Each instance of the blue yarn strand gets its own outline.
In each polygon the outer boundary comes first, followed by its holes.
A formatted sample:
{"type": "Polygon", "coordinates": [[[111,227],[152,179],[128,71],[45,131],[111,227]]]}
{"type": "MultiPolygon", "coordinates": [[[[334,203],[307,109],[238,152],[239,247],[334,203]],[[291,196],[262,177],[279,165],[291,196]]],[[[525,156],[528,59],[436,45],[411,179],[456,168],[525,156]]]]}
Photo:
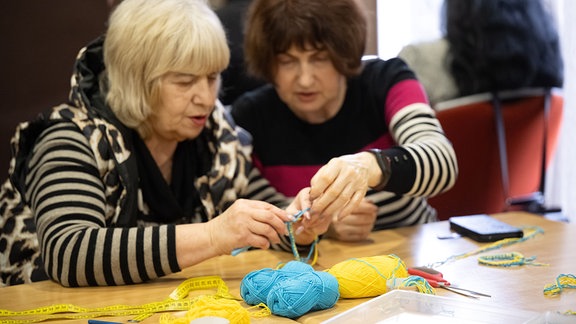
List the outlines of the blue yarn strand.
{"type": "MultiPolygon", "coordinates": [[[[292,243],[292,250],[296,260],[301,260],[295,244],[295,240],[292,233],[292,224],[298,221],[303,215],[305,213],[311,209],[309,207],[299,211],[293,215],[293,220],[285,222],[289,230],[290,234],[290,240],[292,243]]],[[[231,251],[231,255],[236,256],[243,252],[245,252],[251,249],[251,246],[244,246],[246,247],[237,248],[231,251]]],[[[312,245],[310,252],[305,262],[309,260],[313,252],[318,239],[316,239],[312,245]]]]}

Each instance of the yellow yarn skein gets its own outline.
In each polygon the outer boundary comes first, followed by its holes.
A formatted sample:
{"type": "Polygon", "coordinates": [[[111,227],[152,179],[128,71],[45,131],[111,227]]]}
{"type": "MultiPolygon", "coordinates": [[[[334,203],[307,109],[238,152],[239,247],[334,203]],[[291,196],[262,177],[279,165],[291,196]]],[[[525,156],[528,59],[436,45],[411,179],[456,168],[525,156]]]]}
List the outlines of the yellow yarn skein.
{"type": "MultiPolygon", "coordinates": [[[[197,298],[192,306],[183,317],[175,317],[169,314],[163,314],[160,318],[159,322],[162,324],[188,324],[193,320],[198,318],[211,316],[229,319],[230,323],[239,324],[250,324],[250,312],[245,308],[236,300],[225,299],[210,295],[205,295],[197,298]]],[[[263,313],[257,314],[253,314],[254,317],[262,317],[267,316],[271,313],[266,309],[263,313]]],[[[254,306],[253,308],[259,308],[259,306],[254,306]]]]}
{"type": "Polygon", "coordinates": [[[359,298],[379,296],[387,292],[387,280],[393,278],[404,278],[409,277],[406,266],[402,260],[395,255],[384,255],[359,258],[354,258],[343,261],[330,268],[327,272],[333,275],[337,278],[339,285],[339,290],[341,298],[359,298]]]}

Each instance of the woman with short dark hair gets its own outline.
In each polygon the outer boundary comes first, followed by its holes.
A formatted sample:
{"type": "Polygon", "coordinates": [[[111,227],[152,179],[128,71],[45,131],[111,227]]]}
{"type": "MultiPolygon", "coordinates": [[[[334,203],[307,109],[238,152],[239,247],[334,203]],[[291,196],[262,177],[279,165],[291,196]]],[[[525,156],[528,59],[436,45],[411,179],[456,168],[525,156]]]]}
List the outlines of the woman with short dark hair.
{"type": "Polygon", "coordinates": [[[374,230],[425,223],[436,220],[436,212],[425,199],[451,188],[457,176],[456,158],[452,148],[427,101],[421,86],[405,63],[398,59],[362,61],[367,33],[366,18],[354,0],[254,0],[249,11],[245,37],[245,52],[249,71],[267,80],[270,84],[245,94],[232,105],[232,114],[236,122],[252,134],[254,142],[254,160],[264,176],[282,193],[293,196],[302,187],[311,186],[312,211],[334,219],[328,235],[346,241],[364,240],[374,230]],[[343,208],[334,203],[335,199],[345,204],[343,208]]]}

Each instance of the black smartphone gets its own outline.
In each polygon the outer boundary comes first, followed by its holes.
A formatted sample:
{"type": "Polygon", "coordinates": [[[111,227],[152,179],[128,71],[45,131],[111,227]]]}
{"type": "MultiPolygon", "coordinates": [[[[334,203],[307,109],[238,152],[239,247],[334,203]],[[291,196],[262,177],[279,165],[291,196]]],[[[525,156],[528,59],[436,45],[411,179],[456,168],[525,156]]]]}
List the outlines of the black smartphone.
{"type": "Polygon", "coordinates": [[[479,242],[492,242],[507,238],[523,238],[523,232],[521,229],[498,220],[486,214],[477,214],[479,215],[455,216],[449,218],[450,228],[453,231],[463,236],[465,236],[479,242]]]}

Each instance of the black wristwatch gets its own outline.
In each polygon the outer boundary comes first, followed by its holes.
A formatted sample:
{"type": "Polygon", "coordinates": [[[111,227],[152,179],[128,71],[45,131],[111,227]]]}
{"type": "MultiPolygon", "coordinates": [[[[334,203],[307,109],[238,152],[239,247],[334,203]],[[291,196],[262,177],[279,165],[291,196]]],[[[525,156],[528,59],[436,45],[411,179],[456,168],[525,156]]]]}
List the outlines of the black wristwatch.
{"type": "Polygon", "coordinates": [[[382,150],[378,149],[370,149],[369,151],[375,156],[382,173],[381,182],[375,187],[372,189],[379,191],[383,190],[391,176],[391,172],[390,159],[382,153],[382,150]]]}

